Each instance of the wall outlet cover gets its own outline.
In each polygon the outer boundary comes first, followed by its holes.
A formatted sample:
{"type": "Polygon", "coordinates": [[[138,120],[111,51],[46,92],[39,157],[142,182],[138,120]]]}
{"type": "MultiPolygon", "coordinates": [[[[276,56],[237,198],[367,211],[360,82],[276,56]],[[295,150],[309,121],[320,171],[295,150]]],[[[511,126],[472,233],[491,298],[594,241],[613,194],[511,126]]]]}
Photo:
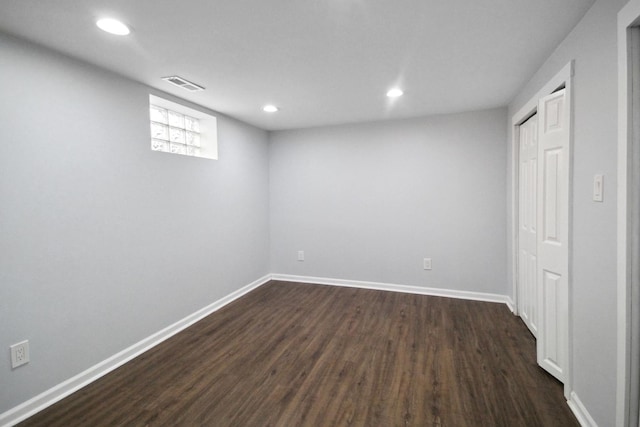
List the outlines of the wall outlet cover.
{"type": "Polygon", "coordinates": [[[29,350],[29,344],[28,339],[19,343],[10,346],[11,352],[11,358],[12,368],[16,368],[23,365],[28,363],[30,359],[29,350]]]}

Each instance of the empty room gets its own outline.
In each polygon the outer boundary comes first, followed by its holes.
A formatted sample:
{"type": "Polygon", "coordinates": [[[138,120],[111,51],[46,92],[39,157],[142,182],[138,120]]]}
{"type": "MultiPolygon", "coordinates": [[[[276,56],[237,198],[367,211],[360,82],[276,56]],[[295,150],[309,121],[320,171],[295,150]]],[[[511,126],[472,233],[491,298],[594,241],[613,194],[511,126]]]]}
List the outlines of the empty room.
{"type": "Polygon", "coordinates": [[[319,0],[309,1],[70,1],[3,0],[0,4],[0,351],[0,426],[193,426],[541,426],[638,427],[640,421],[640,0],[442,1],[319,0]]]}

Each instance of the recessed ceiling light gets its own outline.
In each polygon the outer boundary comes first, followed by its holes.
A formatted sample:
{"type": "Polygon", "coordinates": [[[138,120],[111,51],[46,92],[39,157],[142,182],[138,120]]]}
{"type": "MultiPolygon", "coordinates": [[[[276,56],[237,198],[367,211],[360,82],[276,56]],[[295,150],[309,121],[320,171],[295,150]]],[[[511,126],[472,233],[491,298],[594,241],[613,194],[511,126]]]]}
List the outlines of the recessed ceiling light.
{"type": "Polygon", "coordinates": [[[119,21],[114,19],[108,18],[102,18],[104,19],[99,19],[96,23],[97,26],[104,31],[116,35],[127,35],[130,33],[130,29],[126,25],[119,21]]]}
{"type": "Polygon", "coordinates": [[[263,111],[270,113],[273,113],[278,111],[279,110],[278,107],[277,107],[273,105],[267,105],[263,107],[263,111]]]}
{"type": "Polygon", "coordinates": [[[393,88],[388,91],[386,95],[391,98],[395,98],[399,97],[403,95],[403,91],[401,89],[397,88],[393,88]]]}

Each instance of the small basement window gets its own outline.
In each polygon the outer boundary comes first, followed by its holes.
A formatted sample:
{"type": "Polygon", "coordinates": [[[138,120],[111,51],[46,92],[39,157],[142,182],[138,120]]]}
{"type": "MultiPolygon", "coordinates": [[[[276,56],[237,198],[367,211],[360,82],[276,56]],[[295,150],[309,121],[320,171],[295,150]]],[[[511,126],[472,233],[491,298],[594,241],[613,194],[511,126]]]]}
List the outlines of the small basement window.
{"type": "Polygon", "coordinates": [[[150,94],[149,98],[150,110],[151,151],[156,151],[212,159],[217,159],[217,124],[216,117],[167,100],[150,94]]]}

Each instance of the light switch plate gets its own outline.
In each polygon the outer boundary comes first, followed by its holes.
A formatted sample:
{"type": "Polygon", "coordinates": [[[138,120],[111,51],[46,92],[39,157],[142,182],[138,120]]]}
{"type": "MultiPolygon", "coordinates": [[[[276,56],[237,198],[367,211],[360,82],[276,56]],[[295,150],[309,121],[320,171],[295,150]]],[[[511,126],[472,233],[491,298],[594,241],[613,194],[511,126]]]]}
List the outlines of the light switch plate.
{"type": "Polygon", "coordinates": [[[593,201],[598,202],[603,202],[604,184],[604,176],[601,174],[597,174],[594,176],[593,193],[593,201]]]}

